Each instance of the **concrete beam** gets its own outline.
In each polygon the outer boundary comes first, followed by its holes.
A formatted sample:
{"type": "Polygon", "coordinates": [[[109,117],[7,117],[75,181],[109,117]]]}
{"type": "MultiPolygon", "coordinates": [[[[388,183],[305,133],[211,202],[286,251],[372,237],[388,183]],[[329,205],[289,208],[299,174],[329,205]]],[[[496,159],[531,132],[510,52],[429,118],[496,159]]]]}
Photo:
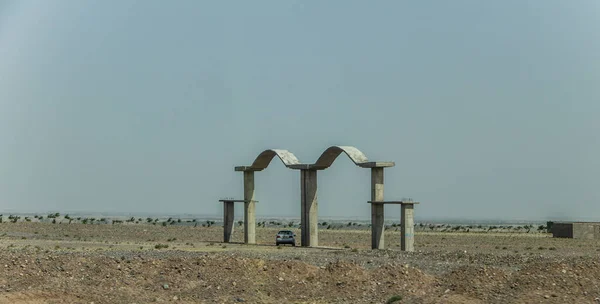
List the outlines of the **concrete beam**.
{"type": "MultiPolygon", "coordinates": [[[[384,234],[384,204],[371,204],[371,217],[372,223],[371,227],[372,233],[372,249],[385,249],[384,234]]],[[[371,169],[371,201],[383,201],[384,197],[384,167],[375,167],[371,169]]]]}
{"type": "Polygon", "coordinates": [[[244,171],[244,200],[246,201],[244,204],[244,242],[247,244],[255,244],[256,242],[255,232],[256,228],[256,219],[255,208],[254,193],[255,195],[254,186],[254,171],[244,171]]]}
{"type": "Polygon", "coordinates": [[[403,203],[401,206],[401,250],[410,252],[414,251],[414,204],[408,203],[403,203]]]}
{"type": "Polygon", "coordinates": [[[238,172],[253,171],[261,171],[264,169],[260,169],[254,168],[250,166],[236,166],[234,169],[234,171],[238,172]]]}
{"type": "Polygon", "coordinates": [[[234,202],[232,201],[225,201],[227,202],[223,202],[224,210],[224,220],[223,218],[224,224],[224,242],[226,243],[230,243],[234,228],[234,202]]]}
{"type": "Polygon", "coordinates": [[[315,166],[317,165],[311,164],[294,164],[296,165],[292,165],[288,166],[288,168],[296,170],[321,170],[326,168],[315,166]]]}
{"type": "MultiPolygon", "coordinates": [[[[396,166],[394,162],[366,162],[364,163],[357,163],[356,165],[362,168],[384,168],[396,166]]],[[[288,168],[298,170],[324,170],[330,168],[322,165],[314,164],[296,164],[288,166],[288,168]]],[[[246,167],[236,167],[237,172],[238,171],[245,171],[242,169],[246,167]],[[239,170],[237,168],[241,168],[239,170]]]]}
{"type": "Polygon", "coordinates": [[[363,168],[378,168],[393,167],[395,166],[395,162],[385,161],[381,161],[377,162],[368,162],[360,163],[357,165],[363,168]]]}
{"type": "Polygon", "coordinates": [[[308,247],[314,247],[318,246],[318,211],[317,188],[317,171],[313,170],[301,170],[301,246],[308,247]]]}

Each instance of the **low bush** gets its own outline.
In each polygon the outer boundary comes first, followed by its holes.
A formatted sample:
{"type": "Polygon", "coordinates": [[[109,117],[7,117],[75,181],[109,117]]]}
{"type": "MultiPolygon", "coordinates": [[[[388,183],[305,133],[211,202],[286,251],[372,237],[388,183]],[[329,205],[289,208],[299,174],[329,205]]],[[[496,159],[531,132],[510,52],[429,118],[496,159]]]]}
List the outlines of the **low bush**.
{"type": "Polygon", "coordinates": [[[398,295],[395,295],[391,297],[386,301],[386,304],[392,304],[397,303],[402,300],[402,297],[398,295]]]}

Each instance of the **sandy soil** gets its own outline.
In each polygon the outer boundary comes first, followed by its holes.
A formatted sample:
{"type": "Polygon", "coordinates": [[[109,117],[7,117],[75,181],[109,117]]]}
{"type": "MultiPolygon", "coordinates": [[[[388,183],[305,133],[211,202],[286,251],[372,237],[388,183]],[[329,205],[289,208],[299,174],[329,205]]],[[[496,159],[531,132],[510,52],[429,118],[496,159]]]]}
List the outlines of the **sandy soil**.
{"type": "MultiPolygon", "coordinates": [[[[403,299],[393,303],[600,303],[600,242],[568,239],[554,239],[545,234],[499,233],[421,232],[416,235],[415,253],[399,252],[399,232],[386,231],[387,250],[369,250],[370,232],[354,230],[319,230],[319,243],[326,248],[275,247],[273,239],[278,228],[257,228],[258,245],[221,244],[222,227],[187,227],[138,224],[94,225],[75,224],[9,223],[0,223],[0,303],[142,303],[157,302],[214,303],[385,303],[395,297],[403,299]]],[[[234,240],[239,242],[243,238],[240,229],[236,229],[234,240]]]]}

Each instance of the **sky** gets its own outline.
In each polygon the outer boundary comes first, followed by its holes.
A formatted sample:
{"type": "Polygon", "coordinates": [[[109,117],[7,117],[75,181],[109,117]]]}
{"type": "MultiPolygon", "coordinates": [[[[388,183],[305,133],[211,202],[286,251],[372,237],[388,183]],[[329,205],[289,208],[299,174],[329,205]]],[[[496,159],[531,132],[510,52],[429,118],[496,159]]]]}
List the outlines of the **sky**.
{"type": "MultiPolygon", "coordinates": [[[[250,164],[261,151],[272,148],[289,149],[304,163],[313,163],[329,145],[354,145],[374,161],[395,161],[396,167],[385,169],[385,198],[391,200],[409,197],[422,203],[415,208],[416,218],[526,219],[565,219],[600,220],[600,2],[594,0],[570,1],[463,1],[273,1],[154,1],[86,1],[0,0],[0,212],[91,212],[223,214],[218,198],[243,196],[243,175],[233,167],[250,164]]],[[[370,170],[356,167],[344,154],[328,169],[318,173],[319,216],[370,217],[370,170]]],[[[275,158],[266,170],[256,173],[257,216],[298,216],[300,212],[300,172],[287,169],[275,158]]],[[[386,207],[386,217],[400,217],[398,206],[386,207]]]]}

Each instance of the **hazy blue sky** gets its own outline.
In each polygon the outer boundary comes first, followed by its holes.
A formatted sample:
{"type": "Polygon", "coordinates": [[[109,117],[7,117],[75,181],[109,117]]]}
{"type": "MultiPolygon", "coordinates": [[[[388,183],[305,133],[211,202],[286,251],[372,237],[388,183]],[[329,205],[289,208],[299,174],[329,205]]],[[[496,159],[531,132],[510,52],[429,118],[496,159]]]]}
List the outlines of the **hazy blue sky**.
{"type": "MultiPolygon", "coordinates": [[[[242,173],[232,171],[235,165],[249,165],[264,148],[290,149],[302,162],[313,163],[329,145],[354,145],[372,160],[394,160],[397,166],[385,171],[385,198],[411,197],[422,202],[415,213],[421,217],[540,219],[559,217],[600,220],[600,1],[594,1],[292,1],[14,1],[0,0],[0,211],[26,211],[173,212],[221,214],[220,196],[242,197],[242,173]]],[[[343,155],[331,168],[319,173],[319,208],[321,216],[370,216],[370,171],[356,167],[343,155]]],[[[276,161],[265,171],[256,173],[258,216],[275,215],[299,216],[299,174],[276,161]]],[[[399,208],[389,207],[387,215],[399,215],[399,208]]]]}

